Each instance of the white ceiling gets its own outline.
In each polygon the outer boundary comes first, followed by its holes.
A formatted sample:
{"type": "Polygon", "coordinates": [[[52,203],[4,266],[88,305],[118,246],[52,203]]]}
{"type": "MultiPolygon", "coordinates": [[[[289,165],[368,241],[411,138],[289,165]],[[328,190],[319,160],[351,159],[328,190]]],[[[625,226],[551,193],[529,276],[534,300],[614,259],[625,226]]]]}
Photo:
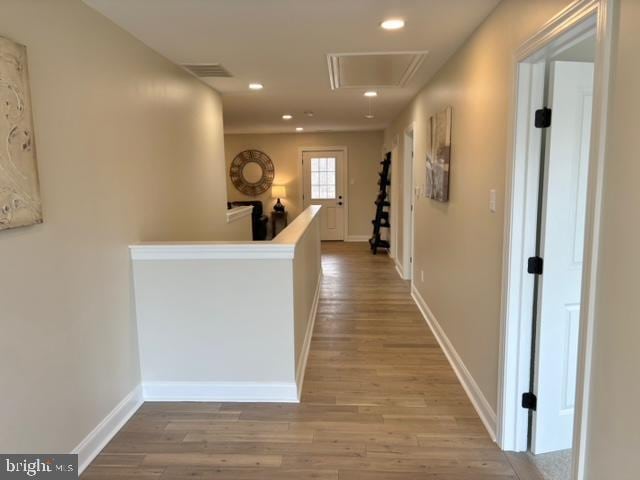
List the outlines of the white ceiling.
{"type": "Polygon", "coordinates": [[[226,133],[271,132],[290,132],[302,125],[306,131],[339,131],[383,129],[389,123],[497,4],[500,0],[83,0],[89,5],[177,64],[221,63],[234,78],[203,79],[223,94],[226,133]],[[368,100],[363,97],[363,89],[331,90],[326,54],[345,53],[424,51],[429,52],[416,74],[404,87],[379,89],[379,96],[373,100],[374,120],[367,120],[368,100]],[[378,24],[387,17],[400,17],[406,20],[406,27],[399,31],[383,31],[378,24]],[[264,83],[264,89],[258,92],[248,91],[250,81],[264,83]],[[280,118],[285,113],[291,113],[295,119],[286,122],[280,118]],[[315,112],[311,119],[303,115],[305,109],[315,112]]]}

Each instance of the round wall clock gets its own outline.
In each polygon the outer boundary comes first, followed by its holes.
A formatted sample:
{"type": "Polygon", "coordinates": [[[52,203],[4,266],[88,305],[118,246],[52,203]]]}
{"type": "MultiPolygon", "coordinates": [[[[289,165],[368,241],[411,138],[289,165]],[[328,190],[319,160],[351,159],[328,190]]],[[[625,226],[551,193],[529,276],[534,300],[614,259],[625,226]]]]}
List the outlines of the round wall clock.
{"type": "Polygon", "coordinates": [[[252,149],[240,152],[233,160],[230,167],[230,177],[233,184],[239,191],[248,196],[257,196],[268,190],[272,185],[274,177],[274,167],[270,157],[261,151],[252,149]]]}

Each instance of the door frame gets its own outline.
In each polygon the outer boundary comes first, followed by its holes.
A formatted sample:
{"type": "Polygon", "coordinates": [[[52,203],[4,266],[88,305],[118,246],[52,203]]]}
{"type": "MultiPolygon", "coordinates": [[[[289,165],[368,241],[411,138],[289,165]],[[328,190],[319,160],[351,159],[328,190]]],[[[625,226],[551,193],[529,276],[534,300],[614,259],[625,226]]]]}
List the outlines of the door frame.
{"type": "Polygon", "coordinates": [[[413,269],[414,247],[415,243],[414,238],[415,202],[414,167],[414,159],[416,148],[415,122],[413,122],[403,130],[403,175],[402,182],[403,186],[402,190],[403,194],[403,230],[402,234],[403,248],[403,257],[399,263],[396,259],[396,265],[398,270],[404,280],[409,280],[413,283],[414,274],[413,269]],[[402,268],[398,268],[399,264],[402,268]]]}
{"type": "Polygon", "coordinates": [[[343,220],[344,224],[343,229],[343,241],[364,241],[359,238],[350,237],[348,227],[349,213],[348,172],[348,146],[313,146],[311,147],[298,147],[298,154],[297,170],[299,191],[298,200],[301,207],[301,212],[304,211],[304,179],[303,158],[304,152],[342,151],[343,157],[342,167],[340,187],[343,198],[343,220]]]}
{"type": "Polygon", "coordinates": [[[524,273],[526,258],[533,254],[525,240],[531,235],[532,216],[537,217],[537,202],[532,202],[531,176],[537,174],[535,165],[540,159],[533,159],[529,134],[531,107],[528,98],[532,81],[536,73],[530,60],[572,31],[591,19],[595,23],[596,47],[591,145],[590,153],[583,269],[574,430],[572,480],[580,480],[584,478],[593,337],[600,222],[605,154],[610,62],[613,22],[612,8],[615,0],[576,0],[555,16],[517,50],[514,60],[515,65],[510,122],[511,135],[507,147],[510,152],[506,174],[500,355],[497,420],[497,442],[503,450],[522,451],[527,450],[528,412],[520,407],[520,395],[529,389],[531,345],[526,343],[527,333],[531,338],[532,307],[528,310],[531,314],[521,314],[533,300],[533,280],[524,273]]]}
{"type": "Polygon", "coordinates": [[[389,256],[393,259],[395,264],[398,264],[397,255],[398,257],[398,238],[400,238],[400,233],[397,226],[398,224],[396,220],[400,215],[400,211],[398,207],[398,198],[401,194],[401,185],[400,178],[398,174],[399,160],[399,153],[400,149],[399,142],[399,135],[395,135],[392,142],[392,146],[390,151],[391,155],[391,211],[389,239],[390,243],[389,256]]]}

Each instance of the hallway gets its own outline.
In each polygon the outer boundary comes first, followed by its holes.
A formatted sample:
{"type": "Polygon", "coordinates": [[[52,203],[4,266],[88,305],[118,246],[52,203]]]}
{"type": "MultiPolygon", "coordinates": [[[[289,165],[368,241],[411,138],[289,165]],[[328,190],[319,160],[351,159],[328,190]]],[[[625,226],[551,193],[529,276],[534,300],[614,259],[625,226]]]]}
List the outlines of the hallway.
{"type": "Polygon", "coordinates": [[[164,479],[270,479],[395,480],[422,479],[455,480],[528,480],[536,477],[516,473],[509,460],[518,468],[517,456],[505,456],[490,439],[446,359],[410,296],[408,283],[399,278],[390,259],[385,255],[372,256],[364,243],[325,243],[323,247],[323,277],[321,296],[300,404],[182,403],[146,403],[113,439],[81,477],[87,479],[159,478],[164,479]]]}

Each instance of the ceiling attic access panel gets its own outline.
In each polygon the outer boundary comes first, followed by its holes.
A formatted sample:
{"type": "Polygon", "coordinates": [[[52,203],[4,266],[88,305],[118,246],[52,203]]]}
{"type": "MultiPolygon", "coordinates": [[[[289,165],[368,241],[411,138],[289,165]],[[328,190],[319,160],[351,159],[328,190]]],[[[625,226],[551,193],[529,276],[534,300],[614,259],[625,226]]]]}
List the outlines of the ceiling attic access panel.
{"type": "Polygon", "coordinates": [[[405,52],[355,53],[328,54],[329,75],[332,89],[347,88],[390,87],[404,87],[416,73],[422,64],[428,52],[424,51],[409,51],[405,52]]]}

